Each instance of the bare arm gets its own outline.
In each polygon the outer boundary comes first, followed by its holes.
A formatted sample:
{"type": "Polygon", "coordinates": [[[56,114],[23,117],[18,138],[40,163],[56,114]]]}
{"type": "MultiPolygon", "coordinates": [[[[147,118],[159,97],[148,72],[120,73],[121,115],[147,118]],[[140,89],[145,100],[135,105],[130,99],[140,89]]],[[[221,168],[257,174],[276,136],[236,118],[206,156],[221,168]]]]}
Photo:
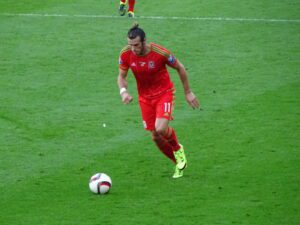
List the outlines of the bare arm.
{"type": "Polygon", "coordinates": [[[198,108],[199,108],[200,105],[198,100],[197,98],[191,90],[190,87],[187,75],[187,73],[184,66],[183,65],[178,59],[177,62],[177,63],[175,67],[174,67],[177,71],[179,75],[181,82],[183,86],[186,100],[188,103],[193,109],[198,108]]]}
{"type": "Polygon", "coordinates": [[[127,83],[127,71],[125,70],[119,69],[119,73],[117,82],[120,90],[120,94],[122,99],[122,102],[125,104],[129,104],[133,99],[131,95],[129,93],[127,89],[128,84],[127,83]]]}

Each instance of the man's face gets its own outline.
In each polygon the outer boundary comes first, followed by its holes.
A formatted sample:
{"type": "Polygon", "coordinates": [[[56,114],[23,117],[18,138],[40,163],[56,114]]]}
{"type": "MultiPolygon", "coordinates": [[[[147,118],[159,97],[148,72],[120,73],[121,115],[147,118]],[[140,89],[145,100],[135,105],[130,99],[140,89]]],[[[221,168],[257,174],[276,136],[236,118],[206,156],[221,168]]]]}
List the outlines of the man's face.
{"type": "Polygon", "coordinates": [[[134,39],[129,39],[128,37],[128,45],[130,45],[132,51],[137,55],[142,55],[144,51],[144,43],[142,42],[141,41],[139,36],[138,36],[134,39]]]}

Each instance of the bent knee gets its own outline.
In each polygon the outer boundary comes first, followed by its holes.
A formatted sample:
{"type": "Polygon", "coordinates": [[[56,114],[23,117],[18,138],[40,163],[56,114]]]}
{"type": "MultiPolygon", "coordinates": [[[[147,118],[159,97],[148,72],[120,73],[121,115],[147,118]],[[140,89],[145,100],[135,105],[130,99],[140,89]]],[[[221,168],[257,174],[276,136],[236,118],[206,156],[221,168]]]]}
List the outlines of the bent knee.
{"type": "Polygon", "coordinates": [[[156,128],[155,131],[156,134],[161,136],[165,136],[165,135],[167,131],[168,130],[163,127],[158,127],[160,128],[156,128]]]}
{"type": "Polygon", "coordinates": [[[154,140],[155,141],[160,139],[160,137],[159,133],[156,132],[156,130],[152,130],[152,140],[154,140]]]}

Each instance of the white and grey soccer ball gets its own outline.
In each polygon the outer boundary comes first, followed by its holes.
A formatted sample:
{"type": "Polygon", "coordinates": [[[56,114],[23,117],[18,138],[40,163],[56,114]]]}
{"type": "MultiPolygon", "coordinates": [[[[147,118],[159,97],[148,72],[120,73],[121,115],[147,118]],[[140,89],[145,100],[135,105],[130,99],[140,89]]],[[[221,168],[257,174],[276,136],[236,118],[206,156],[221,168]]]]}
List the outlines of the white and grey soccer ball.
{"type": "Polygon", "coordinates": [[[112,181],[110,177],[107,174],[103,173],[96,173],[98,174],[94,174],[90,179],[89,183],[89,187],[92,192],[96,194],[104,194],[108,193],[112,185],[112,181]]]}

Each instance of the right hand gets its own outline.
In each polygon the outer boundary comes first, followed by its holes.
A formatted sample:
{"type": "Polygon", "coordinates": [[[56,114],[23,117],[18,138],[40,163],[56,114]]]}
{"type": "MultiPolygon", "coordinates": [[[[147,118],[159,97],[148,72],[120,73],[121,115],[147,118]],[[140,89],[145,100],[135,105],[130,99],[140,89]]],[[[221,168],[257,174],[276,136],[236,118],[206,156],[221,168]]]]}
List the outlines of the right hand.
{"type": "Polygon", "coordinates": [[[133,99],[133,98],[127,91],[123,93],[122,92],[121,99],[122,97],[122,102],[125,104],[129,104],[133,99]]]}

